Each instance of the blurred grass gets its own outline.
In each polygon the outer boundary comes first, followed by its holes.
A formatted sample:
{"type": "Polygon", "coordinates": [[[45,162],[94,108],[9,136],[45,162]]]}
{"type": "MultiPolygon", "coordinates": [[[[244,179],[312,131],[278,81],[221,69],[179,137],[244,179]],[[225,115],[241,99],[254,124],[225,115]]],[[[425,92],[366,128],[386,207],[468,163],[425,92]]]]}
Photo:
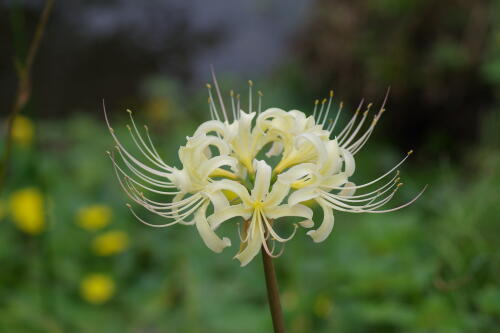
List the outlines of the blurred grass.
{"type": "MultiPolygon", "coordinates": [[[[41,120],[36,122],[34,140],[31,145],[15,145],[13,174],[9,180],[9,194],[2,203],[4,217],[0,223],[0,331],[16,332],[263,332],[271,329],[266,300],[261,265],[258,259],[243,269],[231,258],[237,250],[235,246],[218,255],[208,251],[193,227],[177,226],[166,229],[151,229],[135,221],[124,205],[126,197],[120,190],[105,151],[112,147],[103,119],[81,114],[62,120],[41,120]],[[16,228],[9,210],[9,196],[26,187],[36,187],[43,193],[46,227],[40,235],[27,234],[16,228]],[[99,304],[89,303],[81,289],[82,280],[94,273],[102,274],[112,280],[114,290],[99,304]],[[129,235],[129,242],[119,253],[107,256],[96,256],[91,247],[95,238],[112,230],[119,230],[129,235]],[[109,206],[112,212],[111,220],[98,230],[85,230],[77,221],[80,209],[95,204],[109,206]]],[[[499,208],[497,194],[500,183],[500,158],[497,132],[499,123],[498,112],[483,121],[481,144],[464,149],[465,163],[460,165],[445,158],[428,164],[417,160],[406,163],[402,173],[405,184],[399,196],[400,203],[410,198],[425,184],[430,184],[429,189],[417,203],[398,212],[380,215],[337,214],[335,228],[330,238],[322,244],[314,244],[301,232],[288,244],[283,256],[276,260],[286,320],[291,332],[494,332],[500,323],[500,261],[497,244],[499,208]]],[[[181,110],[175,96],[164,95],[159,88],[149,96],[156,102],[145,104],[144,111],[136,111],[138,123],[151,123],[153,138],[165,160],[175,164],[177,148],[206,115],[203,95],[197,96],[181,110]],[[161,99],[173,107],[157,109],[161,99]],[[155,112],[149,112],[148,107],[157,108],[155,112]]],[[[376,138],[359,155],[354,182],[362,182],[389,168],[401,155],[376,138]]],[[[113,126],[125,139],[127,134],[123,123],[127,112],[112,110],[113,126]]],[[[236,227],[227,225],[221,230],[236,239],[236,227]]],[[[272,102],[277,105],[288,96],[283,92],[272,102]]],[[[159,86],[172,87],[159,79],[159,86]]]]}

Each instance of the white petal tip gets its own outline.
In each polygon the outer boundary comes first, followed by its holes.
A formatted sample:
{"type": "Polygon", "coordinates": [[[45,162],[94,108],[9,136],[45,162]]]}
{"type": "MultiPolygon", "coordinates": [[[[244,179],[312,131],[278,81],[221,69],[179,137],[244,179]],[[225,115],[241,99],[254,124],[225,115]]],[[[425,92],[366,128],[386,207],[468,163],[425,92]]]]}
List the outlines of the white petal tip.
{"type": "Polygon", "coordinates": [[[323,242],[327,237],[329,235],[326,235],[318,234],[317,230],[310,230],[312,231],[308,231],[306,234],[311,237],[314,242],[317,243],[323,242]]]}
{"type": "Polygon", "coordinates": [[[299,222],[299,225],[305,228],[310,228],[314,226],[314,222],[311,220],[307,220],[299,222]]]}

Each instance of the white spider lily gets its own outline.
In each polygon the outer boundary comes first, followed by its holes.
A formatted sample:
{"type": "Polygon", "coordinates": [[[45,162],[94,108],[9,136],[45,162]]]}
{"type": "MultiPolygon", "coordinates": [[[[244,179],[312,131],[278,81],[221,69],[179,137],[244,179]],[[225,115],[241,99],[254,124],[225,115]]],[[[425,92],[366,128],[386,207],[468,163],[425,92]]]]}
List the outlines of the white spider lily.
{"type": "Polygon", "coordinates": [[[153,144],[147,126],[142,132],[138,129],[130,112],[131,124],[128,128],[138,154],[134,154],[123,145],[105,118],[119,154],[109,153],[120,184],[131,200],[153,213],[169,220],[166,224],[153,224],[145,221],[128,205],[134,216],[143,223],[155,227],[164,227],[179,223],[195,226],[204,242],[212,251],[219,252],[231,245],[230,239],[217,234],[219,226],[239,218],[243,219],[243,230],[238,229],[240,240],[240,250],[235,257],[244,266],[254,258],[262,247],[270,256],[278,256],[282,252],[284,244],[296,234],[298,224],[306,228],[313,228],[313,211],[302,203],[313,199],[323,211],[323,219],[318,227],[306,233],[316,242],[322,242],[332,232],[335,211],[378,213],[394,211],[413,203],[423,191],[408,203],[395,208],[385,209],[381,207],[391,200],[400,186],[398,167],[407,159],[411,152],[393,168],[375,180],[359,185],[354,184],[350,179],[355,173],[355,155],[367,142],[383,112],[387,96],[378,112],[366,126],[371,104],[361,114],[362,102],[343,130],[335,131],[342,108],[341,102],[334,119],[329,119],[333,103],[333,92],[321,104],[316,100],[313,114],[309,116],[298,110],[287,111],[273,107],[262,112],[262,95],[259,91],[258,103],[253,102],[253,83],[249,80],[249,98],[247,111],[241,109],[239,96],[231,92],[230,108],[226,109],[216,78],[212,76],[217,93],[212,95],[212,85],[207,85],[209,93],[209,108],[212,119],[202,124],[179,150],[181,168],[172,167],[162,159],[153,144]],[[276,231],[276,226],[287,216],[302,219],[285,238],[276,231]],[[274,167],[259,157],[261,153],[278,160],[274,167]],[[377,188],[362,194],[354,194],[359,190],[382,183],[377,188]],[[276,242],[283,245],[280,251],[275,251],[276,242]]]}
{"type": "Polygon", "coordinates": [[[207,219],[214,230],[225,221],[237,216],[241,217],[246,221],[243,233],[241,251],[234,257],[240,260],[242,266],[246,265],[259,251],[262,246],[269,255],[274,256],[273,251],[267,246],[267,240],[269,236],[273,242],[285,243],[295,235],[296,225],[292,234],[287,237],[280,236],[273,228],[274,221],[279,218],[289,216],[301,217],[306,220],[299,222],[303,226],[310,226],[313,213],[311,209],[300,204],[290,205],[281,203],[289,193],[290,186],[277,180],[271,187],[272,169],[265,161],[254,160],[254,166],[256,173],[254,186],[250,193],[244,186],[234,181],[226,180],[212,183],[211,189],[215,191],[222,190],[230,191],[237,195],[241,203],[220,209],[216,209],[214,213],[207,219]]]}

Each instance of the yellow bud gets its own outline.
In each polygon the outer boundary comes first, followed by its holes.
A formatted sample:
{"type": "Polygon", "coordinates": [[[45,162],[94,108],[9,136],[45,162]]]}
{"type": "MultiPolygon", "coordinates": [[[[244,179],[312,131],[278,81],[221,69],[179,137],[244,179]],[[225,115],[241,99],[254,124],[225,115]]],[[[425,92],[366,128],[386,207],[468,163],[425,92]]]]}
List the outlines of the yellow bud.
{"type": "Polygon", "coordinates": [[[84,278],[80,285],[80,292],[83,299],[90,303],[98,305],[98,304],[102,304],[109,300],[113,295],[115,291],[115,284],[113,280],[108,276],[104,274],[95,273],[89,275],[84,278]]]}

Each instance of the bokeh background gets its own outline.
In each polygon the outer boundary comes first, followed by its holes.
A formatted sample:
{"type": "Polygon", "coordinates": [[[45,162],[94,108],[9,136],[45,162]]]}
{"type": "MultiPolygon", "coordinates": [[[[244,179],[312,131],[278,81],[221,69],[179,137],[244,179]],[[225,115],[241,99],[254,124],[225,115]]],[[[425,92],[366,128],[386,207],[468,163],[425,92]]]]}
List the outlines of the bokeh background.
{"type": "MultiPolygon", "coordinates": [[[[379,106],[389,85],[392,89],[384,116],[368,145],[359,155],[354,182],[364,182],[388,169],[410,149],[416,150],[402,170],[404,185],[394,205],[410,200],[426,183],[430,187],[416,204],[392,214],[359,215],[337,214],[333,234],[323,243],[314,245],[302,231],[288,244],[283,256],[275,261],[287,325],[292,332],[498,332],[500,321],[500,252],[497,245],[500,225],[500,1],[370,0],[366,1],[328,0],[188,1],[76,0],[55,2],[32,69],[31,93],[14,122],[12,153],[0,199],[0,332],[270,332],[271,328],[261,264],[258,259],[242,269],[233,258],[235,246],[218,255],[207,250],[193,227],[177,226],[167,229],[151,229],[135,221],[125,206],[126,196],[121,192],[105,153],[113,145],[103,120],[101,103],[104,98],[115,128],[124,131],[128,107],[135,112],[137,122],[148,124],[164,159],[177,166],[177,149],[201,122],[209,118],[204,84],[209,80],[209,66],[213,63],[224,91],[235,90],[246,96],[248,78],[264,93],[264,105],[312,112],[313,101],[326,95],[331,87],[350,111],[363,98],[379,106]]],[[[15,99],[20,74],[45,1],[5,0],[0,1],[0,69],[1,151],[6,151],[6,121],[15,99]]],[[[226,229],[235,238],[234,228],[226,229]]]]}

